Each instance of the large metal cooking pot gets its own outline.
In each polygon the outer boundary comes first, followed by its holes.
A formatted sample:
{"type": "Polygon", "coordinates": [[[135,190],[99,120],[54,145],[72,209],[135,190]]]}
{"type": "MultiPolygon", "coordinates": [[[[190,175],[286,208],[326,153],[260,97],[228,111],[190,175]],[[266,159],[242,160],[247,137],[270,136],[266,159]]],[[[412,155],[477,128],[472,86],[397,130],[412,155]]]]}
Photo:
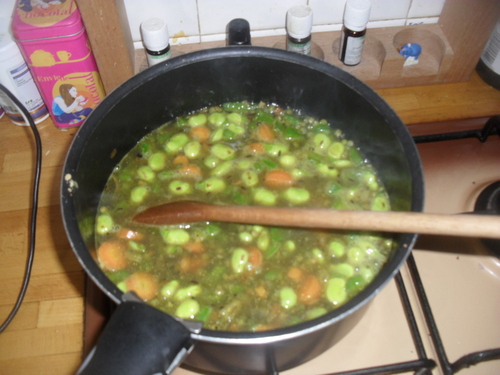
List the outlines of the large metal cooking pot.
{"type": "Polygon", "coordinates": [[[371,89],[350,74],[317,59],[281,50],[256,47],[225,47],[187,54],[148,69],[129,80],[108,95],[87,119],[77,133],[68,153],[63,173],[61,206],[65,228],[74,251],[88,275],[112,300],[119,304],[115,317],[103,334],[90,362],[83,365],[82,373],[107,373],[134,374],[165,373],[182,361],[182,353],[189,353],[191,341],[195,347],[184,360],[184,364],[203,370],[221,373],[243,373],[248,374],[275,373],[298,365],[318,355],[333,345],[358,321],[367,304],[396,273],[407,257],[416,239],[416,234],[396,235],[394,254],[383,270],[365,290],[340,308],[314,320],[287,328],[257,333],[239,333],[189,329],[169,316],[139,302],[124,302],[124,295],[101,271],[91,254],[95,249],[93,224],[101,192],[114,167],[139,140],[154,129],[174,118],[199,109],[232,101],[262,101],[301,110],[304,114],[325,119],[340,129],[361,148],[362,152],[374,165],[387,189],[394,210],[422,211],[424,194],[422,168],[416,147],[405,126],[388,104],[371,89]],[[141,338],[135,332],[134,321],[142,327],[152,324],[147,334],[141,338]],[[167,344],[178,336],[185,342],[174,349],[167,344]],[[107,352],[112,346],[122,352],[121,357],[115,357],[107,352]],[[104,338],[114,339],[114,344],[105,343],[104,338]],[[135,354],[140,357],[125,364],[135,354]],[[128,338],[137,344],[124,343],[128,338]]]}

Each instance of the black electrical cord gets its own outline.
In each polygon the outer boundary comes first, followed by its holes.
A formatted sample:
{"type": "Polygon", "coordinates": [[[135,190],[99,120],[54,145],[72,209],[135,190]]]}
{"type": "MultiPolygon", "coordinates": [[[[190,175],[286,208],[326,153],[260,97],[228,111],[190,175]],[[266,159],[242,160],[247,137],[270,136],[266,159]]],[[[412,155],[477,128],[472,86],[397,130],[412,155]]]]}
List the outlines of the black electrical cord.
{"type": "Polygon", "coordinates": [[[34,258],[35,251],[36,226],[38,203],[38,196],[42,157],[42,145],[40,136],[35,124],[29,112],[24,106],[7,88],[0,84],[0,89],[17,108],[23,115],[25,121],[27,121],[34,135],[36,146],[36,160],[34,181],[32,193],[32,204],[29,227],[29,248],[23,282],[15,304],[12,309],[9,315],[0,326],[0,333],[4,331],[16,315],[22,303],[28,287],[34,258]]]}

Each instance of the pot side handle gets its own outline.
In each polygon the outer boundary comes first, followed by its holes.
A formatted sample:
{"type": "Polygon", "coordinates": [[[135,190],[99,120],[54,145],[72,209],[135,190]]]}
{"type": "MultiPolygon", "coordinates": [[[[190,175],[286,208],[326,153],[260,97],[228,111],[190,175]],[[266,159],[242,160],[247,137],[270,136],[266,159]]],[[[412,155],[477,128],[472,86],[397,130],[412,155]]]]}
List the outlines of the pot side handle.
{"type": "Polygon", "coordinates": [[[169,315],[141,302],[122,302],[117,307],[99,338],[98,342],[84,361],[76,375],[138,375],[169,374],[178,366],[191,350],[193,346],[190,330],[169,315]]]}

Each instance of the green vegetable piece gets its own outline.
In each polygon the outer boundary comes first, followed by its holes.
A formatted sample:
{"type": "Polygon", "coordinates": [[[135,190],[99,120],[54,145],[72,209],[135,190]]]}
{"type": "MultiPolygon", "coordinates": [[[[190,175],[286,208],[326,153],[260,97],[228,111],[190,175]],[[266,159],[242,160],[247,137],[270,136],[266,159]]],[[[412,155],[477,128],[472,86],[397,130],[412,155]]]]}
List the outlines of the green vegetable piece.
{"type": "Polygon", "coordinates": [[[286,189],[284,193],[284,197],[290,202],[294,204],[302,204],[306,202],[310,199],[310,195],[309,191],[303,188],[289,187],[291,188],[286,189]]]}
{"type": "Polygon", "coordinates": [[[351,296],[358,294],[361,290],[363,290],[366,284],[366,282],[362,276],[360,275],[350,277],[347,281],[346,286],[347,293],[351,296]]]}
{"type": "Polygon", "coordinates": [[[246,269],[248,262],[249,256],[248,252],[244,249],[242,248],[238,248],[233,251],[231,259],[231,264],[232,268],[235,273],[241,273],[246,269]]]}
{"type": "Polygon", "coordinates": [[[295,156],[291,155],[282,155],[279,159],[280,164],[285,167],[294,167],[296,164],[297,160],[295,156]]]}
{"type": "Polygon", "coordinates": [[[253,171],[249,170],[247,170],[242,173],[241,178],[242,181],[245,186],[250,187],[256,186],[259,182],[259,178],[257,173],[253,171]]]}
{"type": "Polygon", "coordinates": [[[222,140],[224,136],[224,131],[227,129],[223,128],[218,128],[212,133],[211,138],[210,137],[212,143],[218,142],[222,140]]]}
{"type": "Polygon", "coordinates": [[[276,254],[279,250],[281,246],[281,243],[279,242],[275,242],[273,241],[265,253],[265,258],[270,258],[276,254]]]}
{"type": "Polygon", "coordinates": [[[359,150],[353,147],[351,147],[348,152],[348,156],[350,161],[356,166],[357,166],[361,165],[364,161],[362,156],[359,150]]]}
{"type": "Polygon", "coordinates": [[[380,193],[376,195],[371,203],[371,210],[374,211],[389,211],[390,209],[390,204],[387,195],[383,193],[380,193]]]}
{"type": "Polygon", "coordinates": [[[316,248],[314,248],[313,250],[312,248],[312,253],[313,259],[319,263],[323,263],[325,262],[325,258],[323,253],[320,249],[316,248]]]}
{"type": "Polygon", "coordinates": [[[304,136],[297,130],[293,128],[287,127],[286,127],[283,132],[283,134],[286,140],[299,140],[304,138],[304,136]]]}
{"type": "Polygon", "coordinates": [[[196,141],[191,141],[186,144],[183,149],[185,156],[189,158],[189,159],[193,159],[199,156],[201,150],[201,146],[200,142],[196,141]]]}
{"type": "Polygon", "coordinates": [[[196,313],[195,320],[203,322],[206,322],[210,316],[212,311],[212,309],[208,306],[203,306],[197,314],[196,313]]]}
{"type": "Polygon", "coordinates": [[[227,141],[231,141],[235,139],[236,134],[232,131],[227,128],[224,128],[223,131],[222,136],[223,140],[227,141]]]}
{"type": "Polygon", "coordinates": [[[335,273],[341,276],[348,278],[353,276],[355,271],[353,266],[347,263],[342,263],[335,265],[334,269],[335,273]]]}
{"type": "Polygon", "coordinates": [[[333,305],[338,306],[347,300],[346,281],[342,278],[332,278],[327,282],[326,293],[326,297],[333,305]]]}
{"type": "Polygon", "coordinates": [[[347,168],[342,170],[341,171],[339,177],[339,181],[343,187],[355,187],[359,186],[359,172],[352,168],[347,168]]]}
{"type": "Polygon", "coordinates": [[[251,233],[244,231],[246,232],[241,232],[239,233],[239,237],[240,241],[244,242],[245,243],[249,243],[253,241],[253,235],[252,237],[251,233]]]}
{"type": "Polygon", "coordinates": [[[161,229],[160,231],[162,236],[164,240],[167,244],[176,245],[183,245],[189,242],[190,238],[190,237],[189,233],[185,230],[181,228],[176,228],[172,229],[161,229]]]}
{"type": "Polygon", "coordinates": [[[213,169],[212,171],[212,175],[214,176],[218,176],[219,177],[227,175],[232,169],[233,165],[233,162],[231,161],[224,161],[213,169]]]}
{"type": "Polygon", "coordinates": [[[178,133],[170,138],[170,140],[166,143],[165,147],[165,151],[168,153],[175,153],[179,151],[183,148],[185,144],[189,142],[189,138],[186,134],[182,133],[178,133]]]}
{"type": "Polygon", "coordinates": [[[126,281],[124,280],[120,282],[117,285],[118,289],[122,291],[124,293],[128,292],[126,284],[126,281]]]}
{"type": "Polygon", "coordinates": [[[243,135],[245,132],[245,128],[243,125],[239,125],[231,123],[231,124],[228,125],[228,130],[232,132],[235,135],[243,135]]]}
{"type": "Polygon", "coordinates": [[[367,267],[362,267],[359,271],[360,276],[363,278],[366,284],[370,282],[374,279],[375,275],[372,269],[371,269],[367,267]]]}
{"type": "Polygon", "coordinates": [[[213,237],[217,235],[221,232],[221,228],[217,225],[212,223],[209,223],[206,227],[207,234],[211,237],[213,237]]]}
{"type": "Polygon", "coordinates": [[[114,222],[111,216],[107,214],[102,214],[97,217],[96,230],[98,234],[104,235],[111,232],[113,228],[114,224],[114,222]]]}
{"type": "Polygon", "coordinates": [[[324,176],[335,178],[336,177],[340,174],[339,173],[338,169],[333,166],[330,166],[326,164],[320,163],[317,167],[318,172],[324,176]]]}
{"type": "Polygon", "coordinates": [[[337,160],[335,160],[333,161],[333,165],[338,168],[345,168],[350,167],[354,164],[349,160],[341,159],[337,160]]]}
{"type": "Polygon", "coordinates": [[[166,163],[166,157],[165,153],[161,152],[157,152],[153,154],[148,158],[148,166],[154,171],[158,171],[164,168],[166,163]]]}
{"type": "Polygon", "coordinates": [[[242,102],[238,102],[224,103],[222,106],[224,110],[231,112],[235,112],[246,113],[256,107],[255,106],[255,105],[250,103],[246,101],[240,101],[242,102]]]}
{"type": "Polygon", "coordinates": [[[202,293],[202,287],[198,284],[194,284],[183,288],[178,289],[174,296],[174,298],[178,301],[182,301],[188,298],[194,297],[202,293]]]}
{"type": "Polygon", "coordinates": [[[310,152],[309,152],[307,156],[308,160],[314,163],[320,163],[324,162],[324,157],[321,155],[312,151],[310,152]]]}
{"type": "Polygon", "coordinates": [[[151,146],[147,143],[141,143],[140,146],[141,153],[143,156],[147,156],[151,151],[151,146]]]}
{"type": "Polygon", "coordinates": [[[319,317],[327,313],[327,311],[325,308],[319,307],[307,311],[306,314],[306,318],[307,320],[311,320],[319,317]]]}
{"type": "Polygon", "coordinates": [[[263,159],[262,162],[265,166],[269,168],[274,169],[277,167],[277,163],[276,163],[272,161],[267,159],[263,159]]]}
{"type": "Polygon", "coordinates": [[[268,113],[261,111],[258,111],[254,117],[254,120],[258,122],[267,123],[265,124],[273,125],[276,121],[275,117],[272,115],[268,113]]]}
{"type": "Polygon", "coordinates": [[[160,295],[166,298],[172,298],[175,294],[179,287],[180,283],[176,280],[172,280],[164,285],[161,289],[160,291],[160,295]]]}
{"type": "Polygon", "coordinates": [[[336,142],[332,143],[327,152],[330,157],[337,160],[337,159],[341,159],[344,153],[345,149],[345,147],[343,143],[339,142],[336,142]]]}
{"type": "Polygon", "coordinates": [[[240,125],[244,123],[244,118],[241,114],[234,112],[227,115],[227,120],[231,123],[238,125],[240,125]]]}
{"type": "Polygon", "coordinates": [[[211,155],[208,155],[204,160],[204,165],[209,168],[212,169],[216,167],[219,164],[220,160],[220,159],[215,156],[211,155]]]}
{"type": "Polygon", "coordinates": [[[211,154],[223,160],[228,160],[234,157],[236,151],[231,146],[224,144],[219,143],[214,145],[211,149],[211,154]]]}
{"type": "Polygon", "coordinates": [[[347,251],[347,258],[349,259],[350,263],[354,265],[358,265],[362,264],[365,258],[365,251],[364,251],[360,248],[356,246],[352,246],[354,247],[350,247],[347,251]]]}
{"type": "Polygon", "coordinates": [[[286,242],[285,240],[284,246],[285,250],[292,252],[295,251],[296,247],[296,246],[295,242],[291,240],[287,240],[286,242]]]}
{"type": "Polygon", "coordinates": [[[277,199],[275,194],[271,191],[267,189],[263,188],[256,188],[253,195],[253,198],[256,203],[266,206],[271,206],[275,205],[277,199]]]}
{"type": "Polygon", "coordinates": [[[328,251],[331,256],[336,258],[340,258],[344,256],[345,254],[345,245],[340,242],[336,240],[333,240],[329,242],[328,247],[328,251]]]}
{"type": "Polygon", "coordinates": [[[139,186],[132,189],[130,197],[133,203],[141,203],[147,195],[148,191],[147,187],[143,186],[139,186]]]}
{"type": "Polygon", "coordinates": [[[183,195],[191,193],[192,189],[192,187],[188,182],[178,181],[180,180],[175,180],[171,182],[170,183],[168,187],[171,192],[176,195],[183,195]]]}
{"type": "Polygon", "coordinates": [[[371,191],[377,191],[379,187],[375,174],[365,170],[361,174],[362,179],[371,191]]]}
{"type": "Polygon", "coordinates": [[[252,167],[252,163],[251,161],[246,159],[241,159],[243,160],[238,160],[237,165],[238,168],[243,170],[250,169],[252,167]]]}
{"type": "Polygon", "coordinates": [[[148,166],[143,166],[139,168],[138,167],[137,173],[138,177],[142,180],[150,182],[150,181],[154,180],[155,176],[156,176],[155,172],[148,166]]]}
{"type": "Polygon", "coordinates": [[[258,248],[263,251],[267,250],[270,244],[271,239],[268,230],[262,230],[259,234],[257,238],[257,242],[256,243],[258,248]]]}
{"type": "Polygon", "coordinates": [[[199,113],[199,114],[193,116],[189,118],[188,123],[191,127],[202,126],[206,125],[208,120],[207,115],[203,113],[199,113]]]}
{"type": "Polygon", "coordinates": [[[267,153],[272,156],[279,156],[287,152],[289,147],[283,144],[265,144],[264,147],[267,153]]]}
{"type": "Polygon", "coordinates": [[[338,183],[334,182],[329,186],[327,191],[328,191],[329,194],[335,194],[341,191],[342,189],[342,188],[338,183]]]}
{"type": "Polygon", "coordinates": [[[284,118],[286,124],[289,125],[296,126],[301,124],[302,120],[301,118],[290,114],[284,114],[283,116],[283,120],[284,118]]]}
{"type": "Polygon", "coordinates": [[[314,136],[313,141],[315,148],[316,152],[321,152],[328,149],[331,143],[331,139],[325,134],[323,133],[319,133],[314,136]]]}
{"type": "Polygon", "coordinates": [[[285,287],[280,290],[280,296],[281,306],[286,309],[290,308],[296,305],[297,301],[297,296],[294,290],[290,287],[285,287]]]}
{"type": "Polygon", "coordinates": [[[223,192],[226,188],[226,186],[225,181],[220,178],[216,177],[212,177],[198,184],[197,187],[201,190],[208,193],[219,193],[223,192]]]}
{"type": "Polygon", "coordinates": [[[317,133],[315,134],[322,133],[330,133],[332,129],[330,127],[328,124],[322,124],[315,126],[313,129],[313,133],[317,133]]]}
{"type": "Polygon", "coordinates": [[[192,299],[186,299],[177,307],[175,315],[180,318],[183,319],[194,319],[196,315],[199,312],[200,308],[199,304],[196,300],[192,299]]]}
{"type": "Polygon", "coordinates": [[[158,173],[158,179],[160,179],[162,181],[168,180],[173,178],[175,176],[175,172],[173,171],[162,171],[158,173]]]}
{"type": "Polygon", "coordinates": [[[224,113],[216,112],[212,113],[208,116],[208,121],[213,125],[217,127],[219,127],[225,124],[226,122],[226,117],[224,113]]]}

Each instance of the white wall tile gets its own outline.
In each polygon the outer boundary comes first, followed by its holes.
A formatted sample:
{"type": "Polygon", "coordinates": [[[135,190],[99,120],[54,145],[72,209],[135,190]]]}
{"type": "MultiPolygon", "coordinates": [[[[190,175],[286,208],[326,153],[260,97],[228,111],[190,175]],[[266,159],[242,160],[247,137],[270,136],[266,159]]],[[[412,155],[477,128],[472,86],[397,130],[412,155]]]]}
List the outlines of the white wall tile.
{"type": "Polygon", "coordinates": [[[411,6],[408,16],[409,18],[426,17],[435,17],[440,15],[444,4],[446,0],[413,0],[411,6]]]}
{"type": "Polygon", "coordinates": [[[138,41],[142,40],[140,33],[140,24],[145,20],[152,18],[160,18],[164,19],[168,26],[170,38],[174,38],[174,35],[199,36],[198,17],[197,13],[196,0],[183,0],[179,1],[167,0],[150,0],[146,1],[140,0],[124,0],[133,40],[138,41]]]}
{"type": "Polygon", "coordinates": [[[407,18],[408,13],[412,0],[371,0],[372,4],[370,16],[370,21],[386,20],[407,18]]]}
{"type": "Polygon", "coordinates": [[[285,24],[286,11],[291,7],[298,4],[306,4],[307,0],[254,0],[250,1],[244,0],[198,0],[198,7],[201,35],[224,33],[227,25],[232,19],[239,18],[245,18],[250,24],[251,30],[258,30],[278,28],[283,28],[285,24]]]}

